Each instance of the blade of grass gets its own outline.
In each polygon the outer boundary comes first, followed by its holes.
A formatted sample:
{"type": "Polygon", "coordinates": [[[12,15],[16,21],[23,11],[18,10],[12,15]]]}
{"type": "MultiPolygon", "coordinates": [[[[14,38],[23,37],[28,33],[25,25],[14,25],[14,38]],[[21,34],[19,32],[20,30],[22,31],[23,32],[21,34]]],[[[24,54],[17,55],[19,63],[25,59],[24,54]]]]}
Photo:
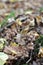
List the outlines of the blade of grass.
{"type": "Polygon", "coordinates": [[[5,19],[0,23],[0,27],[2,27],[6,24],[8,23],[7,20],[12,17],[16,18],[15,17],[15,12],[13,11],[11,12],[10,13],[6,18],[5,16],[5,19]]]}

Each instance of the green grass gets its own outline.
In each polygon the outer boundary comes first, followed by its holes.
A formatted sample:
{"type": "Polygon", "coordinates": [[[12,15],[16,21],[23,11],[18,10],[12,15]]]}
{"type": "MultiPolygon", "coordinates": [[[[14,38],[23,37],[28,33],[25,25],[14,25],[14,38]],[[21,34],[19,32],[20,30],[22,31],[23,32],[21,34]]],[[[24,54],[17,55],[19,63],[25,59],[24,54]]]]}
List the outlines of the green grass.
{"type": "Polygon", "coordinates": [[[5,16],[5,19],[0,23],[0,27],[6,26],[5,25],[9,22],[7,22],[9,18],[14,17],[15,19],[15,12],[13,11],[11,12],[10,13],[6,18],[5,16]]]}

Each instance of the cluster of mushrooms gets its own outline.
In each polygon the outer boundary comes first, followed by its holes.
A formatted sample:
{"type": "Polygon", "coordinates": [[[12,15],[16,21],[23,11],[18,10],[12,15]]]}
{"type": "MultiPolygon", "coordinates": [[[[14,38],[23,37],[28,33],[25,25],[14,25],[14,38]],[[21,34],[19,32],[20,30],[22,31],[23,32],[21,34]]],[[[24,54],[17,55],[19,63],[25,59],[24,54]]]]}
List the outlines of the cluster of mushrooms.
{"type": "MultiPolygon", "coordinates": [[[[7,58],[7,62],[6,60],[5,65],[21,65],[25,64],[29,65],[41,65],[40,61],[39,60],[39,58],[42,57],[43,59],[43,46],[42,48],[40,44],[39,47],[40,45],[38,53],[37,52],[33,52],[35,51],[35,47],[38,46],[35,42],[36,40],[37,39],[41,36],[39,35],[43,35],[43,10],[41,13],[38,9],[43,6],[36,1],[36,4],[35,2],[33,3],[34,2],[29,0],[29,3],[28,0],[25,0],[25,3],[24,1],[20,1],[18,2],[15,0],[15,2],[12,2],[12,0],[9,1],[9,0],[8,1],[6,0],[8,2],[4,2],[2,6],[0,6],[1,11],[0,9],[0,16],[1,14],[0,18],[0,22],[1,22],[8,16],[9,16],[10,13],[8,12],[14,11],[15,15],[13,13],[14,16],[9,17],[7,20],[5,20],[7,23],[5,25],[3,24],[2,28],[0,24],[0,52],[1,52],[5,53],[8,57],[7,58]],[[35,64],[34,63],[35,60],[35,64]],[[39,62],[38,64],[38,60],[39,62]]],[[[1,2],[0,5],[2,4],[1,2]]]]}
{"type": "MultiPolygon", "coordinates": [[[[18,15],[15,19],[15,21],[13,17],[8,19],[8,24],[5,26],[3,28],[0,32],[0,43],[2,39],[4,44],[5,42],[5,46],[3,43],[3,47],[1,47],[0,51],[1,51],[7,54],[8,56],[8,60],[16,60],[20,58],[22,59],[26,58],[30,58],[30,53],[33,53],[30,51],[33,51],[35,46],[35,40],[40,36],[38,35],[43,34],[43,28],[42,24],[43,24],[41,17],[42,16],[37,16],[35,17],[29,14],[25,14],[21,15],[18,15]]],[[[27,63],[30,61],[25,62],[27,63]]],[[[40,54],[40,53],[39,52],[39,54],[40,54]]],[[[7,63],[8,63],[8,62],[7,61],[7,63]]]]}

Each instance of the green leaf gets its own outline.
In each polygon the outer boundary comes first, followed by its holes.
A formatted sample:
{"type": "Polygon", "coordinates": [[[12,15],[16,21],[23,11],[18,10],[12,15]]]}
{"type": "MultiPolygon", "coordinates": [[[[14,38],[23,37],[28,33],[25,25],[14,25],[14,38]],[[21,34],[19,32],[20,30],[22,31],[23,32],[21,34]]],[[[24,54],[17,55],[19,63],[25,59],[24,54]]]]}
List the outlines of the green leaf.
{"type": "Polygon", "coordinates": [[[34,51],[38,53],[39,49],[38,50],[39,46],[39,43],[43,48],[43,35],[40,35],[38,39],[35,40],[35,44],[36,44],[34,51]]]}
{"type": "Polygon", "coordinates": [[[39,35],[41,36],[37,39],[35,41],[36,44],[41,44],[43,47],[43,35],[39,35]]]}

